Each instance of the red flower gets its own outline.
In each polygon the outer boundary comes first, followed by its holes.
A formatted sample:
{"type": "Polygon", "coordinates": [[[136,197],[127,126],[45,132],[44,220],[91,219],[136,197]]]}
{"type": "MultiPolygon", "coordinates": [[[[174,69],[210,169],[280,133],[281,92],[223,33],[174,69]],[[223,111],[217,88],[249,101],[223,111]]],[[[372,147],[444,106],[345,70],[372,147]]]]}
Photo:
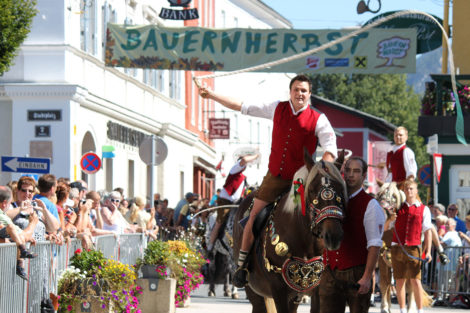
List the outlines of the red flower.
{"type": "Polygon", "coordinates": [[[74,254],[80,254],[82,251],[80,248],[76,250],[75,250],[74,254]]]}

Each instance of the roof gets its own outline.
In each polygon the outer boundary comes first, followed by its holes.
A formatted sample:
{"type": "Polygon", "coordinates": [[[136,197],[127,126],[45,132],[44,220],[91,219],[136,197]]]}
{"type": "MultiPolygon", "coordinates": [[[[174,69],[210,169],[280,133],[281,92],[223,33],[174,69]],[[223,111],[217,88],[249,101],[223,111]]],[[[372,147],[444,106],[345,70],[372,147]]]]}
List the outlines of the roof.
{"type": "Polygon", "coordinates": [[[316,104],[320,104],[354,115],[359,117],[363,119],[367,122],[367,126],[382,133],[393,133],[396,127],[395,125],[389,122],[382,118],[377,117],[371,114],[355,109],[343,104],[330,100],[321,97],[316,95],[311,95],[311,103],[315,106],[316,104]]]}

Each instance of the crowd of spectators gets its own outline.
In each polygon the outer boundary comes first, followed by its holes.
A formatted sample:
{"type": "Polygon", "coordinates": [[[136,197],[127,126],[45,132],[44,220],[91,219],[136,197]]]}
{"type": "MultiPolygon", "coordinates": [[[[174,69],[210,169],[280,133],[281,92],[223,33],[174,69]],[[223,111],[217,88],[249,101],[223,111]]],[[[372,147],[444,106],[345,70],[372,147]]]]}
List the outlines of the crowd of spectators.
{"type": "Polygon", "coordinates": [[[122,188],[117,188],[112,191],[99,191],[89,190],[86,182],[81,180],[73,182],[65,178],[57,178],[51,174],[44,174],[37,181],[29,176],[23,176],[17,181],[13,181],[4,186],[0,186],[0,243],[15,242],[18,248],[16,274],[24,280],[28,280],[28,275],[23,267],[23,259],[37,257],[26,248],[28,242],[34,245],[37,241],[50,241],[56,244],[61,245],[73,238],[81,240],[83,248],[90,249],[94,247],[96,236],[111,234],[117,236],[124,233],[143,233],[148,236],[149,240],[174,238],[178,231],[185,230],[192,225],[199,228],[204,227],[204,214],[193,221],[189,216],[207,207],[210,199],[200,199],[199,195],[189,192],[185,196],[176,206],[175,210],[169,208],[169,202],[156,193],[153,200],[140,196],[127,199],[122,188]]]}

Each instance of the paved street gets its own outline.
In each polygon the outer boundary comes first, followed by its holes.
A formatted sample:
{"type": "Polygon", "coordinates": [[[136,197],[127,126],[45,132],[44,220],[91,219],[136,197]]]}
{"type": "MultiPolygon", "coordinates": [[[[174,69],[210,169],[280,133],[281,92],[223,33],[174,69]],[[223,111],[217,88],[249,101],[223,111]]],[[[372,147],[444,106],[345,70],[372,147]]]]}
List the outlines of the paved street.
{"type": "MultiPolygon", "coordinates": [[[[222,296],[223,294],[222,286],[218,286],[216,290],[216,297],[207,297],[208,289],[208,285],[203,285],[192,294],[190,307],[184,308],[178,308],[176,313],[251,313],[251,306],[245,297],[245,293],[241,291],[239,300],[235,300],[222,296]]],[[[424,312],[439,312],[460,311],[462,310],[445,307],[434,307],[432,308],[426,308],[424,312]]],[[[298,313],[310,313],[310,308],[309,304],[301,304],[298,309],[298,313]]],[[[374,313],[380,313],[380,304],[376,302],[376,307],[370,308],[369,312],[374,313]]],[[[392,313],[399,313],[398,305],[394,304],[392,309],[392,313]]],[[[346,312],[350,312],[347,309],[346,312]]]]}

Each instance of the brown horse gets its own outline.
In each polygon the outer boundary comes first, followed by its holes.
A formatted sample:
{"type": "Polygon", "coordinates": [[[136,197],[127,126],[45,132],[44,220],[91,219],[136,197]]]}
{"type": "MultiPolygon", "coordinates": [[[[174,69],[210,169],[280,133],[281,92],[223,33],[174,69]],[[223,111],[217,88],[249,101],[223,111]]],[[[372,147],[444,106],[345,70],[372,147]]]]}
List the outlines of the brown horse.
{"type": "MultiPolygon", "coordinates": [[[[250,254],[248,285],[246,287],[247,294],[253,306],[253,312],[266,312],[263,299],[273,298],[278,313],[295,313],[302,295],[312,295],[314,288],[318,285],[323,268],[322,255],[324,248],[335,250],[339,248],[343,235],[341,224],[344,217],[344,210],[347,197],[345,184],[338,169],[333,163],[321,161],[315,164],[310,157],[305,157],[306,165],[298,171],[294,177],[294,183],[289,194],[282,197],[269,217],[267,225],[256,239],[250,254]],[[293,201],[300,198],[302,187],[305,191],[303,206],[301,201],[293,201]],[[305,185],[299,183],[303,181],[305,185]]],[[[238,259],[239,248],[241,243],[242,229],[237,223],[234,227],[234,260],[238,259]]],[[[252,201],[248,197],[240,206],[235,220],[240,220],[252,201]]],[[[312,312],[319,302],[312,298],[312,312]]],[[[336,164],[342,164],[342,158],[336,164]]]]}

